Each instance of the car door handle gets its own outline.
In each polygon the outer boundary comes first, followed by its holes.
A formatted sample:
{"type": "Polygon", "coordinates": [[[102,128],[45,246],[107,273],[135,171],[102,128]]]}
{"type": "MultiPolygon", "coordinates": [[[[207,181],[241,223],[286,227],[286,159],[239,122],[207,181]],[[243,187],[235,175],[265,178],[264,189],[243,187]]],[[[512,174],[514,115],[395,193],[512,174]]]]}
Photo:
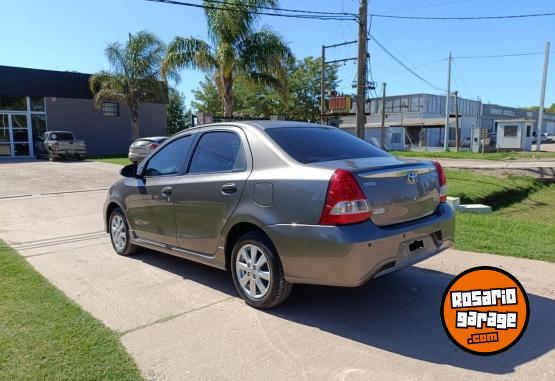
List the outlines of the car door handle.
{"type": "Polygon", "coordinates": [[[237,192],[237,185],[234,183],[225,183],[227,184],[223,184],[221,188],[222,192],[222,194],[227,195],[237,192]]]}
{"type": "Polygon", "coordinates": [[[167,199],[169,202],[169,199],[171,196],[173,192],[172,188],[170,187],[166,187],[161,189],[161,195],[167,199]]]}

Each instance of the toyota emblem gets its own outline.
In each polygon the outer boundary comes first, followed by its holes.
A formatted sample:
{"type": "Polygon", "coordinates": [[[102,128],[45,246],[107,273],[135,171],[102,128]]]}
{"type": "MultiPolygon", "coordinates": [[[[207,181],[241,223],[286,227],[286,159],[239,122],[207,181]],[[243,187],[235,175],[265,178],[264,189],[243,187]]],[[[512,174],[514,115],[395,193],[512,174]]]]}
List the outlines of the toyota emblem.
{"type": "Polygon", "coordinates": [[[418,174],[414,171],[410,171],[407,176],[407,182],[412,185],[416,184],[418,180],[418,174]]]}

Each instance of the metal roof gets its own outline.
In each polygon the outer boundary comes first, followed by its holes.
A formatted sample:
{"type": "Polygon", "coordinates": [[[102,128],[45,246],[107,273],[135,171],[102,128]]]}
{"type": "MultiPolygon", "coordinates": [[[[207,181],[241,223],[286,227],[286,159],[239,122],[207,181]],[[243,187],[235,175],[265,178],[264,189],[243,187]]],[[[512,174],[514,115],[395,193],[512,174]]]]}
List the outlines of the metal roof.
{"type": "Polygon", "coordinates": [[[0,96],[31,96],[46,97],[77,98],[92,99],[92,95],[89,89],[88,81],[90,77],[90,74],[57,71],[4,66],[0,66],[0,96]]]}
{"type": "MultiPolygon", "coordinates": [[[[66,71],[58,71],[5,66],[0,66],[0,96],[26,96],[67,98],[92,99],[93,96],[89,89],[89,80],[91,74],[66,71]]],[[[163,95],[154,97],[147,103],[167,103],[167,96],[163,95]]]]}

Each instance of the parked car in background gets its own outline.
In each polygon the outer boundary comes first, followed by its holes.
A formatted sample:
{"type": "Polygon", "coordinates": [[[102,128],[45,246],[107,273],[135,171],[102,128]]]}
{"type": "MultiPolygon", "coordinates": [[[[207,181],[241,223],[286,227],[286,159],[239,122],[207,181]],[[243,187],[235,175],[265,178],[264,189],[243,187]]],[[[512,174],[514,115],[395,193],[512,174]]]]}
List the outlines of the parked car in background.
{"type": "Polygon", "coordinates": [[[141,161],[167,139],[167,137],[147,137],[143,138],[136,139],[130,146],[128,156],[130,161],[134,163],[138,163],[141,161]]]}
{"type": "Polygon", "coordinates": [[[86,153],[86,144],[84,140],[76,140],[74,134],[69,131],[49,131],[44,133],[43,138],[38,138],[35,144],[35,153],[38,158],[47,158],[52,161],[67,158],[74,158],[78,160],[84,160],[86,153]]]}
{"type": "Polygon", "coordinates": [[[111,186],[104,206],[105,228],[110,235],[114,250],[121,255],[130,255],[140,246],[185,258],[229,271],[239,295],[250,305],[259,308],[270,308],[286,300],[294,283],[303,283],[340,286],[358,286],[373,278],[411,265],[451,247],[454,239],[454,211],[446,202],[447,186],[445,172],[439,163],[396,158],[371,144],[335,127],[296,122],[271,121],[214,124],[188,129],[171,137],[138,165],[132,163],[120,171],[124,177],[111,186]]]}
{"type": "MultiPolygon", "coordinates": [[[[542,133],[541,136],[541,143],[553,142],[551,141],[553,140],[549,138],[547,133],[542,133]]],[[[535,143],[537,142],[537,133],[535,132],[533,132],[533,138],[532,142],[535,143]]]]}

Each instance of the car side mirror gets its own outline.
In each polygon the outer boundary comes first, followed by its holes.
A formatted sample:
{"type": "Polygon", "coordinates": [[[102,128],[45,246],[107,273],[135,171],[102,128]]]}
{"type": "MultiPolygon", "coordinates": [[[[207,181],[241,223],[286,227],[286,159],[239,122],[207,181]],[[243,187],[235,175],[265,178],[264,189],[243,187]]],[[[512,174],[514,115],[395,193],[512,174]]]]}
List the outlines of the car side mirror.
{"type": "Polygon", "coordinates": [[[120,172],[120,173],[123,177],[136,178],[140,177],[141,176],[137,173],[138,167],[136,163],[132,163],[123,167],[120,172]]]}

